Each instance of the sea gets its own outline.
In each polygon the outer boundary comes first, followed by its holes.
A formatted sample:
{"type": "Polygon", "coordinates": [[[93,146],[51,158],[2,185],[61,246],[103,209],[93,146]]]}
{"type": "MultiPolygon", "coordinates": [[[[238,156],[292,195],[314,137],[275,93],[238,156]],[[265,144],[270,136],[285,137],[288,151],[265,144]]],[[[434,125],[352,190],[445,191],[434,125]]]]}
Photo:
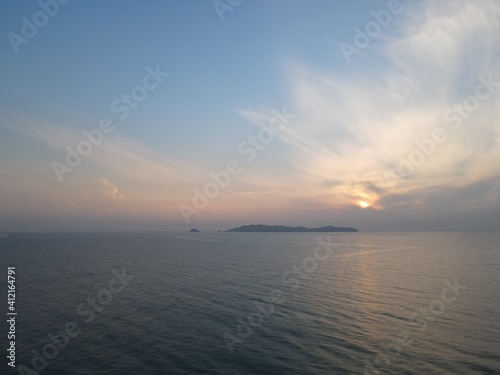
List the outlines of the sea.
{"type": "Polygon", "coordinates": [[[287,374],[500,374],[500,233],[346,233],[101,232],[97,233],[8,233],[0,241],[0,295],[3,314],[1,329],[2,356],[0,374],[58,375],[111,374],[287,374]],[[9,302],[8,288],[14,285],[15,291],[9,302]],[[8,266],[14,272],[8,280],[8,266]],[[14,331],[15,339],[6,337],[14,331]]]}

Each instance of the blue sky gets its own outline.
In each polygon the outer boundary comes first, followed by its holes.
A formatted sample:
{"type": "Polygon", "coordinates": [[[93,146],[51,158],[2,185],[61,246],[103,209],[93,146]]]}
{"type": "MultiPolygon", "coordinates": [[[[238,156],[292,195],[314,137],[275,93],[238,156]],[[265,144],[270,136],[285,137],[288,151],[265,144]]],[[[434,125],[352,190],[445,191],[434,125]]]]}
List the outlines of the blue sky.
{"type": "Polygon", "coordinates": [[[498,94],[496,86],[479,88],[482,100],[474,94],[483,81],[500,82],[499,5],[493,1],[400,1],[242,1],[219,17],[212,1],[70,1],[65,5],[53,1],[41,2],[58,11],[27,43],[18,45],[17,54],[9,39],[9,32],[23,37],[23,17],[32,22],[42,8],[38,2],[3,2],[0,6],[2,92],[0,96],[0,228],[7,230],[57,230],[160,229],[183,230],[192,226],[212,230],[255,222],[296,225],[352,225],[368,230],[444,229],[448,230],[479,229],[498,230],[500,184],[497,163],[499,152],[498,94]],[[116,128],[60,181],[52,163],[64,163],[68,145],[74,149],[83,138],[81,131],[98,128],[102,118],[111,118],[116,128]],[[170,73],[123,121],[111,109],[111,103],[142,83],[150,68],[170,73]],[[248,163],[237,147],[267,127],[278,109],[293,114],[294,119],[248,163]],[[243,169],[202,208],[194,206],[193,198],[211,179],[208,172],[222,170],[230,160],[237,160],[243,169]],[[429,138],[436,129],[442,129],[441,143],[435,142],[428,156],[420,153],[417,143],[429,138]],[[459,105],[471,94],[472,98],[456,129],[452,128],[459,105]],[[356,30],[366,31],[376,27],[366,46],[355,42],[356,30]],[[388,15],[387,25],[376,24],[374,13],[388,15]],[[347,58],[341,47],[347,44],[358,50],[347,58]],[[187,221],[181,205],[193,209],[187,221]],[[411,173],[401,173],[412,160],[411,173]]]}

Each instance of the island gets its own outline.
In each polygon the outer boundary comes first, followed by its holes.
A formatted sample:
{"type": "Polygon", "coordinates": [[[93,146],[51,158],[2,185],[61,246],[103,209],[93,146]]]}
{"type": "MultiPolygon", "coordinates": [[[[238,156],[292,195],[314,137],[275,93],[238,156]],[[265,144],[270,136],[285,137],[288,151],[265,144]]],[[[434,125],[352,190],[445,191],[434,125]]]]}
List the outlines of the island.
{"type": "Polygon", "coordinates": [[[300,226],[294,227],[277,225],[269,226],[271,225],[255,224],[245,225],[227,230],[225,232],[359,232],[359,230],[355,228],[347,227],[341,227],[327,226],[316,228],[309,228],[300,226]]]}
{"type": "Polygon", "coordinates": [[[193,228],[189,231],[192,232],[199,232],[201,231],[195,228],[193,228]]]}

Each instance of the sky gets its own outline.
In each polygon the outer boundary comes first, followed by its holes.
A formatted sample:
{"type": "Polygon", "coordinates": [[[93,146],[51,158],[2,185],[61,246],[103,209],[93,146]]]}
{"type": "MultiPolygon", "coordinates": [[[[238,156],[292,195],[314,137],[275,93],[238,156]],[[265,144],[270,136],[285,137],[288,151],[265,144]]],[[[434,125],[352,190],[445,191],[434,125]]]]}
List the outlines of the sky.
{"type": "Polygon", "coordinates": [[[252,223],[310,226],[352,226],[364,231],[500,231],[500,2],[492,0],[405,1],[255,0],[86,1],[66,0],[14,1],[0,1],[0,85],[0,231],[159,230],[221,230],[252,223]]]}

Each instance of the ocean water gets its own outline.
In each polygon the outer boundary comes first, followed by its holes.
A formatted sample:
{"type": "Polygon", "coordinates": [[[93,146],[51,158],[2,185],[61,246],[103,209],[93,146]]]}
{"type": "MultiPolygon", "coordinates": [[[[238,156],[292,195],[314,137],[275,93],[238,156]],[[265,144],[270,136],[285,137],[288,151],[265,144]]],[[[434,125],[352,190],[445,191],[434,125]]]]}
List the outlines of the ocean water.
{"type": "MultiPolygon", "coordinates": [[[[0,366],[1,374],[275,374],[500,374],[500,233],[289,233],[173,233],[99,233],[11,234],[0,242],[1,302],[7,312],[7,266],[16,266],[16,369],[9,367],[5,355],[0,366]]],[[[2,318],[2,352],[7,348],[7,323],[2,318]]]]}

